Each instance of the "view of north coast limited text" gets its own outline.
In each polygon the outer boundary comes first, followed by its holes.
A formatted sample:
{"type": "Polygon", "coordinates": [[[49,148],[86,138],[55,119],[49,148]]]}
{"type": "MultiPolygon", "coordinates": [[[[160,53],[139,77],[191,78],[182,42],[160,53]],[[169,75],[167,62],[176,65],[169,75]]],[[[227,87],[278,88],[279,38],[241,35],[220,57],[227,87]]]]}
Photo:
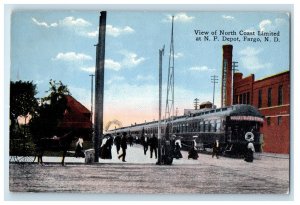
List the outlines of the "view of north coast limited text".
{"type": "Polygon", "coordinates": [[[9,121],[9,131],[5,137],[9,160],[8,188],[10,192],[44,192],[126,194],[197,194],[202,197],[208,194],[253,194],[262,197],[272,195],[288,197],[290,193],[290,73],[290,12],[206,12],[144,11],[16,10],[11,13],[11,45],[9,121]]]}

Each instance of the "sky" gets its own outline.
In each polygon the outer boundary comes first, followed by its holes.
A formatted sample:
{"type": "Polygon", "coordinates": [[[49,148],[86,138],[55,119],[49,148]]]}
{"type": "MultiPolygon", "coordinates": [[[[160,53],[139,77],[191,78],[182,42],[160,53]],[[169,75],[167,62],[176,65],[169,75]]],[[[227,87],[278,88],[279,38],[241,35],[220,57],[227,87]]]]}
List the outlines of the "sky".
{"type": "MultiPolygon", "coordinates": [[[[246,76],[254,73],[256,80],[290,69],[290,36],[289,14],[282,12],[177,12],[107,11],[104,96],[104,123],[116,119],[122,122],[124,126],[133,123],[139,123],[158,119],[158,75],[159,51],[165,44],[165,50],[163,58],[163,116],[165,108],[167,89],[166,87],[171,35],[171,19],[174,15],[174,79],[175,83],[174,92],[174,106],[178,111],[178,115],[182,115],[184,110],[193,108],[194,99],[198,98],[200,103],[213,100],[213,85],[211,81],[211,75],[217,75],[219,79],[216,85],[215,104],[220,107],[222,66],[222,46],[226,44],[233,44],[233,61],[238,61],[238,70],[246,76]],[[257,35],[258,31],[262,32],[279,34],[278,39],[271,37],[269,41],[265,41],[265,37],[257,35]],[[205,35],[197,35],[197,30],[208,32],[209,41],[204,40],[205,35]],[[252,40],[249,38],[259,38],[261,42],[252,40]],[[253,33],[256,35],[245,35],[246,32],[253,33]],[[223,36],[222,31],[227,32],[223,36]],[[217,39],[213,40],[214,35],[217,39]]],[[[99,11],[53,11],[25,10],[23,11],[14,11],[11,16],[11,65],[10,78],[13,82],[17,80],[32,81],[37,85],[38,92],[37,97],[44,97],[49,87],[49,79],[60,81],[68,87],[73,96],[90,110],[91,104],[91,75],[95,70],[95,59],[98,36],[99,11]]]]}

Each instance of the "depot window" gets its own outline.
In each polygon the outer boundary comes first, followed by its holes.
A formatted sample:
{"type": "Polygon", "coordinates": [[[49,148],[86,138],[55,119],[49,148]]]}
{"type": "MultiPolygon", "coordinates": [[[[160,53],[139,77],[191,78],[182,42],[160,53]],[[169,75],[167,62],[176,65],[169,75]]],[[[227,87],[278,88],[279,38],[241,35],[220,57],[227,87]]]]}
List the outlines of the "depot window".
{"type": "Polygon", "coordinates": [[[262,106],[262,90],[259,90],[258,95],[258,108],[261,108],[262,106]]]}
{"type": "Polygon", "coordinates": [[[271,125],[271,118],[269,117],[267,117],[267,124],[268,126],[271,125]]]}
{"type": "Polygon", "coordinates": [[[278,116],[277,122],[278,120],[277,124],[280,125],[282,124],[282,116],[278,116]]]}
{"type": "Polygon", "coordinates": [[[283,103],[283,87],[281,84],[278,88],[278,105],[282,105],[283,103]]]}
{"type": "Polygon", "coordinates": [[[268,107],[272,106],[272,88],[268,88],[268,107]]]}

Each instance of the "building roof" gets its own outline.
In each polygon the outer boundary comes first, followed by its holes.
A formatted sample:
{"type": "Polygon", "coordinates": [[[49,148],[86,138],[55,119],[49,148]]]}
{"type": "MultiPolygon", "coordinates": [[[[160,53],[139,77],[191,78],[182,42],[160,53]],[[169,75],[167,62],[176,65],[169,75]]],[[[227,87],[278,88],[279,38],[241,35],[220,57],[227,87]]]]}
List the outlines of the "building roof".
{"type": "Polygon", "coordinates": [[[67,103],[67,108],[64,114],[64,117],[62,121],[59,125],[60,128],[64,128],[83,129],[87,129],[92,128],[92,123],[90,119],[91,113],[89,110],[74,98],[72,96],[68,95],[67,97],[66,95],[67,103]]]}
{"type": "Polygon", "coordinates": [[[256,82],[265,80],[269,78],[277,77],[277,76],[286,74],[290,72],[289,70],[285,71],[282,72],[278,73],[277,73],[273,75],[267,76],[261,79],[254,81],[256,82]]]}

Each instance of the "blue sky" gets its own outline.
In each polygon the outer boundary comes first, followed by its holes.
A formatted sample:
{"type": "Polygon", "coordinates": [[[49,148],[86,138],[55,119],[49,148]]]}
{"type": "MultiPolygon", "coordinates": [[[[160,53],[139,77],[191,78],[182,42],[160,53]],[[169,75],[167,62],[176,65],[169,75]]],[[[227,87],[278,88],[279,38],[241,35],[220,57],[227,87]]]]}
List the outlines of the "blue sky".
{"type": "MultiPolygon", "coordinates": [[[[215,100],[216,106],[220,105],[221,70],[222,64],[222,44],[233,44],[233,60],[238,62],[238,68],[246,77],[253,72],[257,80],[289,69],[289,17],[288,13],[272,12],[128,12],[107,11],[105,76],[105,91],[104,118],[105,122],[114,119],[120,120],[124,125],[136,122],[150,121],[158,118],[158,50],[165,44],[165,54],[163,60],[163,108],[165,107],[166,89],[171,27],[170,17],[174,14],[175,83],[175,106],[181,115],[184,108],[192,108],[194,99],[199,97],[200,101],[212,101],[213,85],[209,77],[215,75],[219,76],[219,82],[216,86],[215,100]],[[279,42],[255,42],[243,41],[243,37],[237,34],[241,38],[240,42],[221,41],[222,36],[218,35],[219,41],[196,41],[195,29],[210,32],[217,30],[234,31],[251,31],[280,32],[279,42]]],[[[50,79],[60,80],[68,86],[73,96],[88,108],[90,108],[90,89],[91,79],[89,75],[94,72],[95,62],[95,47],[98,37],[98,31],[99,11],[30,11],[15,11],[11,17],[11,80],[29,80],[37,84],[38,90],[38,97],[44,97],[50,79]]]]}

